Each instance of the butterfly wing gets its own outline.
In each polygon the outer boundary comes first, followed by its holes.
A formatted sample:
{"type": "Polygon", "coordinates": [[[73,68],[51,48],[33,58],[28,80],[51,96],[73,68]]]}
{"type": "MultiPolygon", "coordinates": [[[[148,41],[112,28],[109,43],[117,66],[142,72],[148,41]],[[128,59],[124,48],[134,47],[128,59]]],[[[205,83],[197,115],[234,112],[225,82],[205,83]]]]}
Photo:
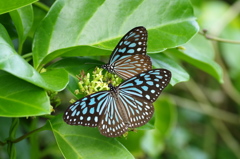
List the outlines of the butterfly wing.
{"type": "Polygon", "coordinates": [[[114,137],[119,136],[123,134],[127,131],[129,127],[132,128],[138,127],[145,124],[151,119],[154,109],[152,104],[157,98],[170,81],[171,77],[171,72],[167,70],[163,69],[156,69],[141,73],[127,80],[113,90],[107,91],[102,91],[92,94],[81,99],[69,106],[64,115],[63,118],[65,122],[71,125],[81,125],[85,126],[94,127],[98,126],[100,133],[108,137],[114,137]]]}
{"type": "Polygon", "coordinates": [[[116,60],[114,70],[117,75],[123,79],[127,79],[132,77],[133,76],[145,71],[152,69],[152,63],[150,57],[146,55],[134,55],[117,61],[116,60]]]}
{"type": "Polygon", "coordinates": [[[87,96],[77,101],[68,107],[64,114],[63,119],[67,124],[72,125],[79,125],[91,127],[97,127],[97,125],[99,129],[101,134],[108,137],[114,137],[119,136],[126,132],[128,128],[125,124],[117,106],[117,101],[115,97],[111,94],[114,94],[116,92],[105,91],[101,91],[87,96]]]}
{"type": "Polygon", "coordinates": [[[68,107],[64,114],[63,119],[67,124],[72,125],[81,125],[85,126],[94,127],[98,126],[101,116],[104,112],[108,103],[109,103],[109,96],[110,92],[108,91],[101,91],[87,96],[77,101],[68,107]]]}
{"type": "Polygon", "coordinates": [[[146,55],[147,43],[147,31],[144,27],[140,26],[132,29],[121,39],[116,47],[110,57],[109,63],[102,66],[105,69],[111,73],[115,73],[116,74],[120,77],[124,79],[127,79],[135,75],[145,71],[148,70],[152,69],[152,64],[149,56],[146,55]]]}
{"type": "Polygon", "coordinates": [[[120,92],[120,98],[126,110],[126,113],[129,119],[128,127],[130,128],[134,128],[139,127],[146,124],[151,118],[153,114],[154,110],[153,104],[151,102],[142,100],[141,98],[136,98],[134,97],[130,94],[126,94],[122,92],[120,92]]]}
{"type": "MultiPolygon", "coordinates": [[[[108,137],[116,137],[121,135],[125,133],[128,129],[128,125],[126,125],[122,116],[122,112],[120,112],[118,100],[113,96],[111,96],[105,110],[103,115],[101,117],[98,128],[99,128],[101,134],[108,137]]],[[[114,93],[116,92],[111,92],[114,93]]]]}
{"type": "Polygon", "coordinates": [[[140,26],[134,28],[127,33],[125,35],[119,42],[115,48],[113,52],[110,57],[109,64],[111,64],[117,61],[118,60],[125,58],[129,56],[136,55],[146,55],[147,41],[147,31],[145,28],[145,27],[140,26]]]}
{"type": "Polygon", "coordinates": [[[139,74],[129,79],[124,82],[118,87],[119,91],[119,95],[120,99],[123,103],[123,105],[129,118],[130,123],[129,127],[135,128],[143,125],[147,123],[151,118],[154,111],[154,108],[152,104],[158,97],[161,93],[164,88],[169,84],[171,77],[171,72],[165,69],[156,69],[148,71],[139,74]]]}

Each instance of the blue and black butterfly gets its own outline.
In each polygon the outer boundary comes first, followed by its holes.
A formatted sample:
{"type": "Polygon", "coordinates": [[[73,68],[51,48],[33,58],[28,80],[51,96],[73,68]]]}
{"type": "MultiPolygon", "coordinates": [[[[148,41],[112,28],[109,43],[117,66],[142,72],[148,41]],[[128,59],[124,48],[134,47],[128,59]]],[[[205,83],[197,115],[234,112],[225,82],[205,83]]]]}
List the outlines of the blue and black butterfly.
{"type": "Polygon", "coordinates": [[[139,127],[147,123],[151,118],[153,114],[154,110],[153,103],[158,97],[164,88],[169,84],[171,77],[171,72],[165,69],[155,69],[146,71],[139,74],[128,79],[116,87],[109,85],[110,89],[109,91],[101,91],[87,96],[77,101],[68,107],[64,114],[63,118],[66,123],[72,125],[79,125],[91,127],[98,127],[102,135],[109,137],[116,137],[121,135],[128,131],[128,128],[134,128],[139,127]]]}
{"type": "Polygon", "coordinates": [[[118,44],[115,48],[111,55],[108,63],[102,66],[102,68],[107,70],[108,72],[113,73],[125,80],[142,72],[152,69],[152,65],[150,57],[146,55],[147,43],[147,36],[148,38],[147,30],[142,26],[138,26],[140,27],[136,27],[131,30],[120,40],[118,44]]]}

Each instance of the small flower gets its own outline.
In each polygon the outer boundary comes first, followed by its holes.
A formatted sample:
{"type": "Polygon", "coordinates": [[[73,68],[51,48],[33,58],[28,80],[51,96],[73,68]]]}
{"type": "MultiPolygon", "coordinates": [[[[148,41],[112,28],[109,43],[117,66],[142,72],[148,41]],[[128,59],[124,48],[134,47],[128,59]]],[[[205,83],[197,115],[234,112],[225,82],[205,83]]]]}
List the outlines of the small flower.
{"type": "Polygon", "coordinates": [[[115,86],[120,84],[122,80],[118,77],[117,76],[107,72],[104,75],[103,73],[103,69],[97,67],[92,73],[92,78],[89,77],[91,77],[90,73],[87,73],[87,74],[83,71],[82,70],[78,76],[77,74],[77,77],[79,80],[78,84],[79,88],[77,93],[80,94],[87,95],[100,91],[109,90],[108,84],[111,83],[115,86]]]}

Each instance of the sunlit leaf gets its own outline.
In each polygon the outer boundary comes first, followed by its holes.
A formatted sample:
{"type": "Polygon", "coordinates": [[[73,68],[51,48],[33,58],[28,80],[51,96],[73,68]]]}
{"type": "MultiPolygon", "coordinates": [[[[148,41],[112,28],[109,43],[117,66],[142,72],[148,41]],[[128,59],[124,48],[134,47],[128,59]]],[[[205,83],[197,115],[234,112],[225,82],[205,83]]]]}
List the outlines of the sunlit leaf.
{"type": "Polygon", "coordinates": [[[221,67],[214,61],[214,52],[212,47],[208,41],[202,36],[198,35],[199,36],[196,36],[187,43],[183,45],[184,49],[177,50],[177,49],[168,50],[168,54],[169,53],[173,56],[177,57],[187,62],[204,71],[211,75],[215,78],[221,83],[223,82],[223,76],[221,67]]]}
{"type": "Polygon", "coordinates": [[[13,0],[9,1],[3,0],[1,1],[0,2],[0,14],[7,12],[13,11],[14,10],[28,5],[37,1],[38,0],[13,0]]]}
{"type": "Polygon", "coordinates": [[[57,116],[53,119],[49,121],[49,123],[51,127],[59,147],[65,158],[102,158],[106,159],[110,158],[119,159],[125,158],[128,159],[132,159],[134,158],[124,146],[114,138],[109,138],[104,136],[100,134],[97,128],[93,128],[80,126],[72,126],[68,125],[64,122],[62,118],[62,114],[57,116]]]}
{"type": "Polygon", "coordinates": [[[30,4],[29,6],[23,7],[19,9],[15,10],[11,12],[10,13],[12,19],[15,25],[17,32],[18,32],[19,40],[20,45],[22,45],[28,34],[32,26],[33,22],[33,12],[32,7],[30,4]]]}
{"type": "Polygon", "coordinates": [[[68,1],[62,0],[58,0],[53,6],[48,14],[39,27],[36,33],[33,50],[34,56],[34,62],[35,68],[38,68],[59,56],[68,54],[67,53],[85,57],[86,53],[90,56],[103,55],[110,54],[120,38],[131,29],[137,26],[145,26],[149,33],[148,48],[148,52],[157,52],[183,44],[189,40],[198,30],[198,26],[193,15],[193,10],[191,5],[188,0],[174,1],[162,0],[138,1],[96,0],[92,1],[84,0],[80,2],[77,0],[68,1]]]}
{"type": "Polygon", "coordinates": [[[48,97],[46,91],[34,85],[20,79],[8,73],[1,71],[0,72],[0,85],[1,89],[0,94],[0,116],[9,117],[20,117],[37,116],[41,115],[50,114],[51,110],[50,102],[48,97]]]}
{"type": "MultiPolygon", "coordinates": [[[[68,80],[68,75],[66,71],[62,70],[58,70],[58,75],[56,71],[54,72],[54,76],[44,76],[46,73],[41,75],[28,63],[19,55],[16,53],[13,47],[10,39],[4,27],[0,24],[0,44],[1,42],[0,49],[1,50],[0,57],[0,69],[10,73],[15,76],[29,82],[38,86],[44,88],[57,91],[61,90],[66,87],[68,80]],[[56,82],[55,78],[59,79],[57,83],[56,82]]],[[[51,74],[51,72],[47,72],[47,73],[51,74]]]]}

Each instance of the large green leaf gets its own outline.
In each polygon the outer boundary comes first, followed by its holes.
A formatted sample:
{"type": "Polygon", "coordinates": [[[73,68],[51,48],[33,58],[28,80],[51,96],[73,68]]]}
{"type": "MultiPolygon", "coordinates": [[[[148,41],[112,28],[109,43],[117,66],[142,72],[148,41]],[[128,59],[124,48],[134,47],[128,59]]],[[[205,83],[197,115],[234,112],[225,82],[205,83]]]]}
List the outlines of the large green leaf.
{"type": "Polygon", "coordinates": [[[47,72],[44,74],[40,74],[28,63],[19,55],[16,53],[12,45],[11,40],[8,35],[4,27],[0,24],[0,69],[10,73],[17,77],[29,82],[38,86],[49,90],[53,90],[57,91],[61,90],[66,87],[66,86],[68,82],[68,75],[66,71],[62,70],[47,72]],[[58,81],[56,83],[56,79],[57,77],[58,81]],[[46,74],[50,74],[47,77],[46,74]]]}
{"type": "Polygon", "coordinates": [[[14,11],[10,12],[11,17],[15,25],[16,29],[18,33],[20,46],[21,48],[32,26],[33,22],[33,12],[32,7],[30,4],[29,6],[23,7],[14,11]]]}
{"type": "Polygon", "coordinates": [[[172,1],[166,0],[153,0],[133,1],[121,0],[123,1],[113,0],[91,0],[93,1],[84,0],[80,1],[76,0],[58,0],[52,7],[46,17],[42,22],[37,31],[34,41],[34,46],[33,50],[34,54],[34,62],[35,68],[40,67],[58,56],[66,55],[66,51],[71,54],[82,56],[86,55],[88,52],[88,56],[97,55],[103,55],[110,54],[120,38],[129,30],[137,26],[144,26],[149,30],[148,52],[157,52],[183,44],[189,40],[198,30],[198,26],[193,15],[193,10],[191,5],[188,0],[176,0],[172,1]],[[70,50],[66,48],[70,47],[79,50],[78,52],[70,50]],[[50,56],[53,52],[55,55],[50,56]],[[59,49],[66,49],[62,51],[59,49]],[[91,48],[95,45],[94,49],[91,48]]]}
{"type": "Polygon", "coordinates": [[[49,123],[51,127],[55,137],[57,143],[65,158],[75,158],[73,159],[80,158],[86,158],[113,159],[132,159],[134,158],[131,154],[123,145],[113,138],[109,138],[104,136],[100,134],[97,128],[93,128],[80,126],[72,126],[68,125],[64,122],[62,118],[62,114],[57,116],[53,119],[49,121],[49,123]]]}
{"type": "Polygon", "coordinates": [[[37,116],[46,114],[50,114],[51,110],[50,102],[46,92],[43,89],[31,84],[16,77],[8,73],[1,71],[0,72],[0,116],[9,117],[16,117],[37,116]]]}
{"type": "Polygon", "coordinates": [[[168,50],[168,53],[170,53],[174,56],[180,58],[185,61],[204,71],[208,73],[218,80],[221,84],[223,81],[223,76],[221,67],[214,61],[214,51],[212,47],[209,42],[202,36],[198,35],[193,38],[187,43],[183,45],[184,49],[179,50],[175,49],[168,50]]]}
{"type": "Polygon", "coordinates": [[[0,3],[0,14],[7,12],[13,11],[14,10],[28,5],[37,1],[38,0],[11,0],[9,1],[5,0],[1,0],[0,3]]]}

